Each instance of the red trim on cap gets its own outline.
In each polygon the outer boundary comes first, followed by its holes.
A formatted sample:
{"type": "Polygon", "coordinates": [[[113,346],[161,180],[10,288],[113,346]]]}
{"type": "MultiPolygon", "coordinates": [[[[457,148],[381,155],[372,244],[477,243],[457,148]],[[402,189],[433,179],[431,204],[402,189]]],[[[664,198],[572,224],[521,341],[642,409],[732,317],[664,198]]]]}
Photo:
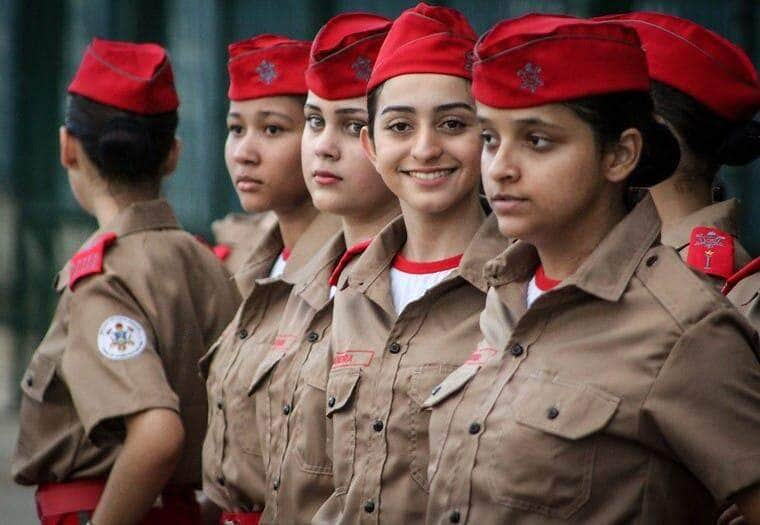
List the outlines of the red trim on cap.
{"type": "Polygon", "coordinates": [[[281,257],[282,257],[284,261],[288,261],[291,255],[291,249],[286,247],[285,249],[284,247],[281,253],[281,257]]]}
{"type": "Polygon", "coordinates": [[[554,288],[561,283],[561,280],[552,279],[545,274],[543,266],[539,265],[535,273],[535,284],[541,291],[546,292],[554,288]]]}
{"type": "Polygon", "coordinates": [[[407,259],[399,252],[394,258],[392,263],[392,267],[405,273],[414,274],[430,274],[453,269],[458,267],[462,258],[462,254],[441,260],[425,262],[414,261],[407,259]]]}
{"type": "Polygon", "coordinates": [[[70,262],[69,277],[69,287],[72,291],[76,283],[81,279],[90,275],[102,273],[103,269],[103,262],[105,250],[109,246],[116,240],[117,236],[114,232],[106,232],[98,237],[89,247],[79,251],[72,258],[70,262]]]}
{"type": "Polygon", "coordinates": [[[728,278],[722,289],[724,295],[729,293],[734,286],[742,280],[756,273],[760,272],[760,257],[757,257],[749,263],[728,278]]]}
{"type": "Polygon", "coordinates": [[[371,238],[367,240],[363,241],[356,244],[347,249],[337,264],[334,270],[328,280],[329,286],[337,286],[340,275],[349,262],[358,255],[364,252],[371,242],[371,238]]]}

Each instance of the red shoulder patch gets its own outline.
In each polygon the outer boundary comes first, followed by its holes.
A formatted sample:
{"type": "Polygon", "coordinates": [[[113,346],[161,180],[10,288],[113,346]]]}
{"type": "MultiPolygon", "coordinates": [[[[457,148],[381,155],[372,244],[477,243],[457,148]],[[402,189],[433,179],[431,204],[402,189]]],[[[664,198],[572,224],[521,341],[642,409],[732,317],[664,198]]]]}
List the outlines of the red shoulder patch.
{"type": "Polygon", "coordinates": [[[734,240],[731,235],[716,228],[704,227],[697,227],[692,230],[688,252],[687,261],[689,266],[703,273],[728,279],[734,272],[734,240]]]}
{"type": "Polygon", "coordinates": [[[102,272],[105,249],[113,243],[118,236],[112,232],[107,232],[98,237],[89,247],[79,251],[71,258],[69,273],[69,287],[72,291],[76,282],[85,277],[93,274],[97,274],[102,272]]]}
{"type": "Polygon", "coordinates": [[[722,289],[724,295],[729,293],[734,286],[742,280],[756,273],[760,272],[760,257],[757,257],[749,263],[728,278],[722,289]]]}
{"type": "Polygon", "coordinates": [[[218,244],[212,248],[213,253],[222,261],[226,260],[229,256],[232,250],[228,245],[224,244],[218,244]]]}

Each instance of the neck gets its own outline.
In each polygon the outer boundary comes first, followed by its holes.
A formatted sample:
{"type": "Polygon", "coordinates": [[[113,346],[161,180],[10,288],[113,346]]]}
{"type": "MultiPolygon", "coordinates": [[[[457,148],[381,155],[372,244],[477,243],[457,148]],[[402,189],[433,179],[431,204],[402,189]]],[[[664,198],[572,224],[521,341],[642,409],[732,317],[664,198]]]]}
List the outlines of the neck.
{"type": "Polygon", "coordinates": [[[106,228],[121,211],[130,205],[138,202],[152,200],[159,197],[159,192],[158,188],[148,188],[122,192],[117,189],[110,188],[102,193],[93,197],[91,205],[91,212],[95,217],[100,228],[106,228]]]}
{"type": "Polygon", "coordinates": [[[485,215],[476,193],[462,201],[459,205],[440,214],[431,214],[414,210],[402,203],[402,207],[407,235],[407,239],[401,254],[408,259],[415,261],[430,261],[441,260],[461,254],[465,251],[483,221],[485,215]]]}
{"type": "Polygon", "coordinates": [[[400,214],[400,209],[397,200],[394,199],[386,206],[376,210],[375,213],[368,216],[344,216],[342,219],[343,232],[346,245],[347,248],[353,246],[358,243],[374,237],[389,223],[400,214]]]}
{"type": "Polygon", "coordinates": [[[319,212],[313,205],[309,198],[304,203],[294,208],[284,211],[275,211],[278,221],[280,232],[283,242],[284,247],[291,249],[316,217],[319,212]]]}
{"type": "Polygon", "coordinates": [[[708,177],[689,175],[680,167],[670,178],[651,188],[650,192],[662,222],[663,231],[670,228],[692,213],[712,204],[712,192],[711,183],[708,177]]]}
{"type": "Polygon", "coordinates": [[[627,214],[622,199],[611,199],[588,211],[584,211],[578,221],[565,225],[558,231],[552,233],[551,237],[533,243],[536,248],[545,273],[550,279],[563,280],[575,273],[578,269],[604,238],[627,214]]]}

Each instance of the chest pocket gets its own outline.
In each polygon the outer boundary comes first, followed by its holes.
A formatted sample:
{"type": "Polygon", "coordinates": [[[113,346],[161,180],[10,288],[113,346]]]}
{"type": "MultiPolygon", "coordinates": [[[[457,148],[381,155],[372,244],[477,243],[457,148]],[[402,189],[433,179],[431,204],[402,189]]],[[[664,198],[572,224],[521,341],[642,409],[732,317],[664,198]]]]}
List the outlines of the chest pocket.
{"type": "Polygon", "coordinates": [[[515,378],[514,383],[504,390],[493,411],[488,417],[480,448],[481,456],[487,465],[487,482],[494,500],[503,505],[553,517],[567,519],[589,500],[597,443],[602,429],[609,423],[617,409],[620,399],[590,385],[567,383],[547,373],[538,373],[527,377],[515,378]]]}
{"type": "Polygon", "coordinates": [[[248,389],[248,396],[253,395],[256,390],[261,386],[263,380],[285,355],[285,352],[270,349],[262,361],[257,368],[250,385],[248,389]]]}
{"type": "Polygon", "coordinates": [[[327,454],[328,431],[328,421],[325,408],[327,385],[327,361],[328,344],[312,347],[311,355],[304,365],[304,376],[296,404],[294,434],[299,467],[304,471],[310,473],[328,475],[332,474],[332,462],[327,454]]]}
{"type": "Polygon", "coordinates": [[[345,493],[352,479],[355,456],[357,424],[356,417],[356,392],[362,371],[358,368],[348,368],[330,374],[327,386],[326,409],[325,415],[332,420],[332,443],[327,443],[327,447],[332,446],[334,484],[337,493],[345,493]]]}
{"type": "Polygon", "coordinates": [[[411,401],[405,419],[407,423],[407,435],[411,476],[423,490],[428,491],[428,477],[427,472],[430,458],[429,435],[430,411],[424,410],[426,399],[430,397],[434,391],[438,393],[441,382],[458,367],[452,365],[436,364],[418,367],[412,370],[408,382],[408,395],[411,401]]]}
{"type": "Polygon", "coordinates": [[[55,362],[42,355],[38,354],[34,356],[21,381],[21,388],[25,395],[41,404],[45,398],[45,394],[53,380],[55,374],[56,366],[55,362]]]}

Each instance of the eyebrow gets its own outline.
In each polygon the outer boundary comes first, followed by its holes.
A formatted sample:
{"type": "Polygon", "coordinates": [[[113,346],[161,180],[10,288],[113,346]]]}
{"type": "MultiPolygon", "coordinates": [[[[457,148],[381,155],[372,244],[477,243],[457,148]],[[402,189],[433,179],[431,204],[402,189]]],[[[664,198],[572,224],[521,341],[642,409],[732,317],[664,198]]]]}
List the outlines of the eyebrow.
{"type": "Polygon", "coordinates": [[[558,129],[563,129],[561,125],[554,124],[542,119],[533,117],[528,117],[530,118],[517,119],[512,122],[519,124],[524,126],[535,125],[558,129]]]}
{"type": "Polygon", "coordinates": [[[341,114],[358,114],[356,113],[366,114],[367,112],[368,111],[362,108],[342,108],[337,110],[336,109],[336,113],[341,114]]]}
{"type": "MultiPolygon", "coordinates": [[[[470,104],[463,102],[455,102],[453,103],[443,104],[435,107],[434,110],[437,113],[448,111],[455,109],[464,109],[473,113],[475,113],[475,108],[470,104]]],[[[415,113],[416,111],[412,106],[388,106],[382,110],[381,115],[390,112],[394,111],[408,113],[415,113]]]]}
{"type": "Polygon", "coordinates": [[[313,104],[307,103],[303,105],[306,110],[307,108],[321,112],[322,111],[320,107],[313,104]]]}
{"type": "Polygon", "coordinates": [[[382,115],[392,111],[407,113],[414,113],[416,112],[414,108],[410,106],[387,106],[382,110],[380,114],[382,115]]]}
{"type": "Polygon", "coordinates": [[[264,110],[266,111],[260,111],[258,112],[258,116],[265,118],[272,116],[274,116],[282,118],[287,120],[290,122],[294,122],[294,121],[291,117],[286,114],[274,111],[268,110],[264,110]]]}

